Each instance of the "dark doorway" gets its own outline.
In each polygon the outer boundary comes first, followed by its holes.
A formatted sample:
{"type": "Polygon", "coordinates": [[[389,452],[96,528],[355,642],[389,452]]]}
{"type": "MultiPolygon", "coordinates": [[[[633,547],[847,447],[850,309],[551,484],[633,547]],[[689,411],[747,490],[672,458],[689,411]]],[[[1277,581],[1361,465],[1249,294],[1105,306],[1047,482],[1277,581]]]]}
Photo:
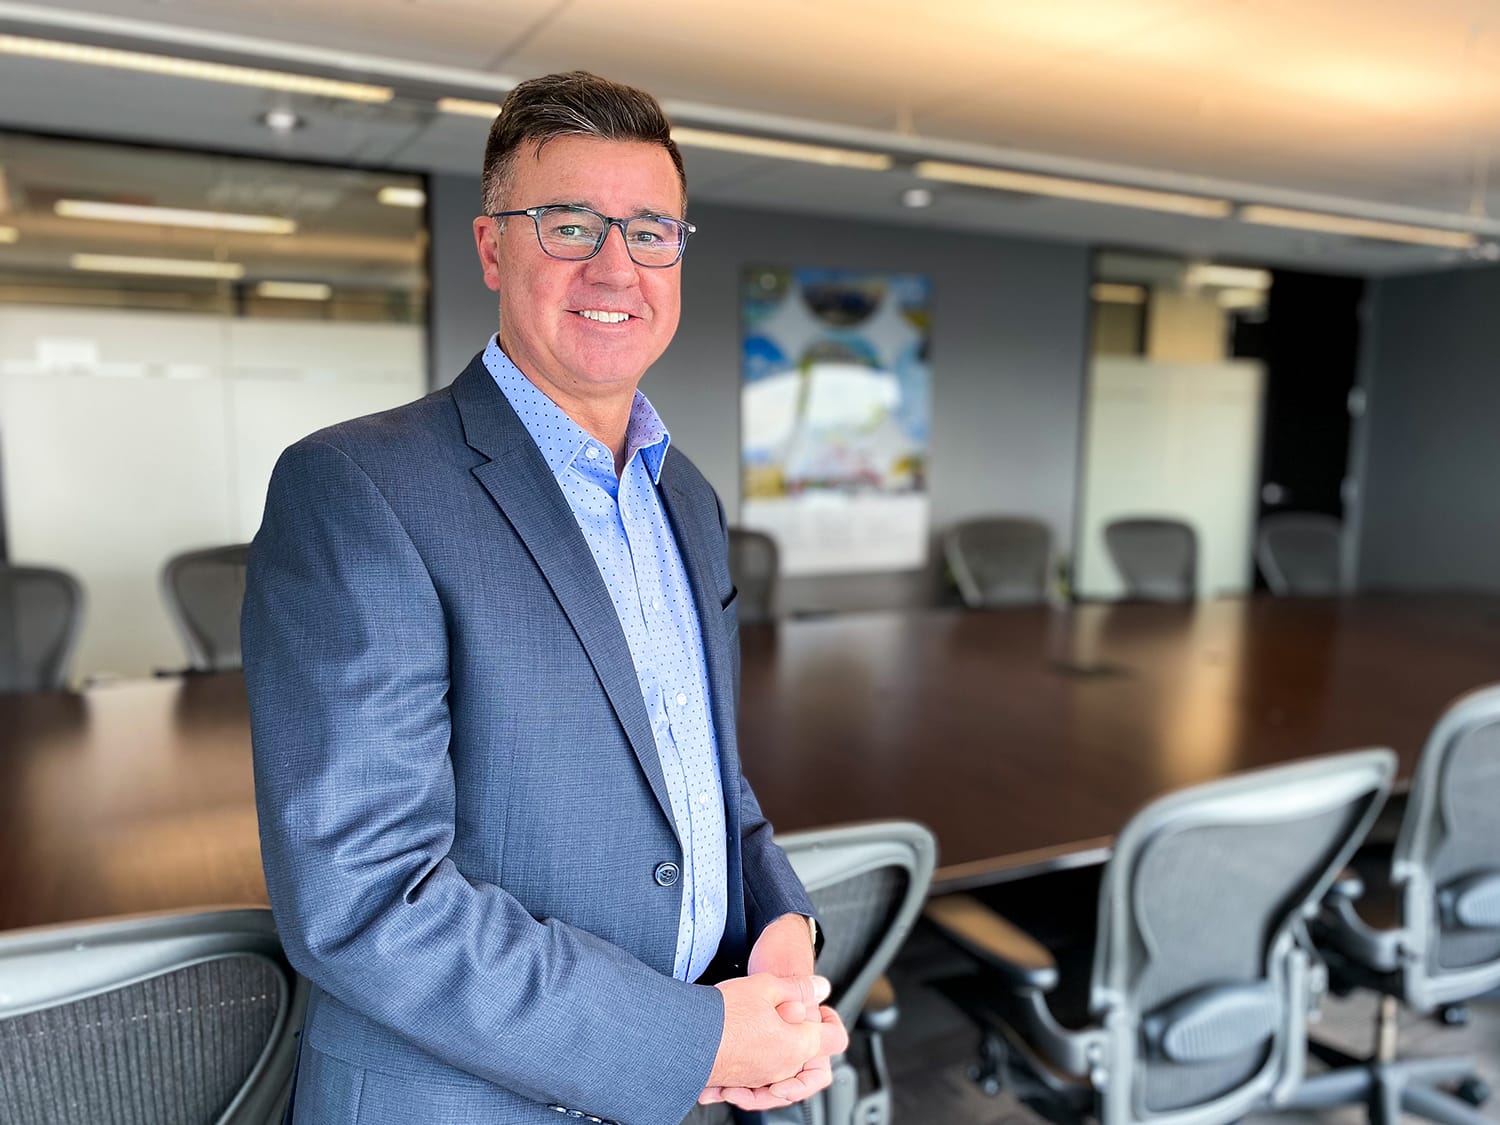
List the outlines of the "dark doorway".
{"type": "MultiPolygon", "coordinates": [[[[1266,372],[1261,461],[1259,519],[1276,512],[1313,512],[1344,518],[1343,490],[1349,454],[1350,430],[1349,398],[1356,381],[1363,279],[1275,270],[1264,321],[1235,327],[1234,354],[1263,360],[1266,372]]],[[[1264,587],[1264,578],[1257,573],[1257,587],[1264,587]]]]}

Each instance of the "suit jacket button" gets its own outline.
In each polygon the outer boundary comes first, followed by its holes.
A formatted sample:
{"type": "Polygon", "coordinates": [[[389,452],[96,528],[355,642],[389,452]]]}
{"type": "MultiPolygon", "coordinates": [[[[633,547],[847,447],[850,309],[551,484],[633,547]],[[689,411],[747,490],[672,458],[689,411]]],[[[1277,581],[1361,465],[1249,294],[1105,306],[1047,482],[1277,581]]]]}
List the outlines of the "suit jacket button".
{"type": "Polygon", "coordinates": [[[680,869],[677,864],[669,861],[658,864],[653,873],[654,882],[663,887],[671,887],[677,883],[680,875],[680,869]]]}

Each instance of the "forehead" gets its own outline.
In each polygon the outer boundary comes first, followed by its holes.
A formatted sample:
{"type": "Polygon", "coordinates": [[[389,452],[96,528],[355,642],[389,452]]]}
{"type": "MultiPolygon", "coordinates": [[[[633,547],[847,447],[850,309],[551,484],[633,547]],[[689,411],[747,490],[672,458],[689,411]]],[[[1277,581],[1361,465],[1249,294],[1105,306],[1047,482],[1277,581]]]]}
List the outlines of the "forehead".
{"type": "Polygon", "coordinates": [[[591,137],[566,136],[555,138],[540,146],[530,141],[518,151],[512,182],[512,207],[527,207],[556,202],[584,203],[608,214],[625,215],[644,210],[676,214],[685,206],[681,182],[671,156],[663,146],[644,142],[607,140],[591,137]]]}

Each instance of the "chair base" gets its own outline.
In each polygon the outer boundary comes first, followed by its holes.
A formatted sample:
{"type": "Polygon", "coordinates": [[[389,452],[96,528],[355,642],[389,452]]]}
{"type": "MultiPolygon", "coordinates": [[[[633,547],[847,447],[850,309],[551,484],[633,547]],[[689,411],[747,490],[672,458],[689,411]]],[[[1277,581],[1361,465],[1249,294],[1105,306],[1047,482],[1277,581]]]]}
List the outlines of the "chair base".
{"type": "Polygon", "coordinates": [[[1278,1104],[1278,1109],[1318,1110],[1363,1103],[1368,1107],[1372,1125],[1399,1125],[1403,1112],[1443,1125],[1493,1125],[1492,1119],[1479,1113],[1477,1107],[1488,1099],[1489,1091],[1470,1060],[1462,1057],[1400,1060],[1385,1062],[1357,1059],[1322,1043],[1309,1044],[1310,1053],[1338,1068],[1306,1079],[1288,1100],[1278,1104]],[[1451,1093],[1439,1087],[1455,1084],[1458,1093],[1451,1093]]]}

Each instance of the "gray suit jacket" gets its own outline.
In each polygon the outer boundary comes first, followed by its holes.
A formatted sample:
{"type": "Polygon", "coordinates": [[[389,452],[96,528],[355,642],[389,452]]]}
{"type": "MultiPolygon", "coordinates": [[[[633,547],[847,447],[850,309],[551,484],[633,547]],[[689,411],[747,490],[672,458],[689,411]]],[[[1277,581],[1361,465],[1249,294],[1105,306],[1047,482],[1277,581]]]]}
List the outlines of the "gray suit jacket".
{"type": "MultiPolygon", "coordinates": [[[[671,979],[682,888],[658,885],[658,866],[682,861],[657,752],[624,634],[584,538],[535,444],[477,357],[453,385],[408,406],[323,430],[286,450],[273,473],[263,525],[252,548],[242,629],[263,859],[273,908],[289,958],[314,986],[296,1095],[298,1122],[557,1122],[565,1110],[636,1125],[676,1124],[705,1084],[722,1030],[722,1001],[716,990],[671,979]]],[[[661,469],[660,494],[688,572],[701,621],[727,808],[730,904],[719,960],[723,975],[741,972],[749,944],[773,918],[812,910],[740,771],[736,745],[738,635],[722,508],[702,475],[674,448],[661,469]]]]}

